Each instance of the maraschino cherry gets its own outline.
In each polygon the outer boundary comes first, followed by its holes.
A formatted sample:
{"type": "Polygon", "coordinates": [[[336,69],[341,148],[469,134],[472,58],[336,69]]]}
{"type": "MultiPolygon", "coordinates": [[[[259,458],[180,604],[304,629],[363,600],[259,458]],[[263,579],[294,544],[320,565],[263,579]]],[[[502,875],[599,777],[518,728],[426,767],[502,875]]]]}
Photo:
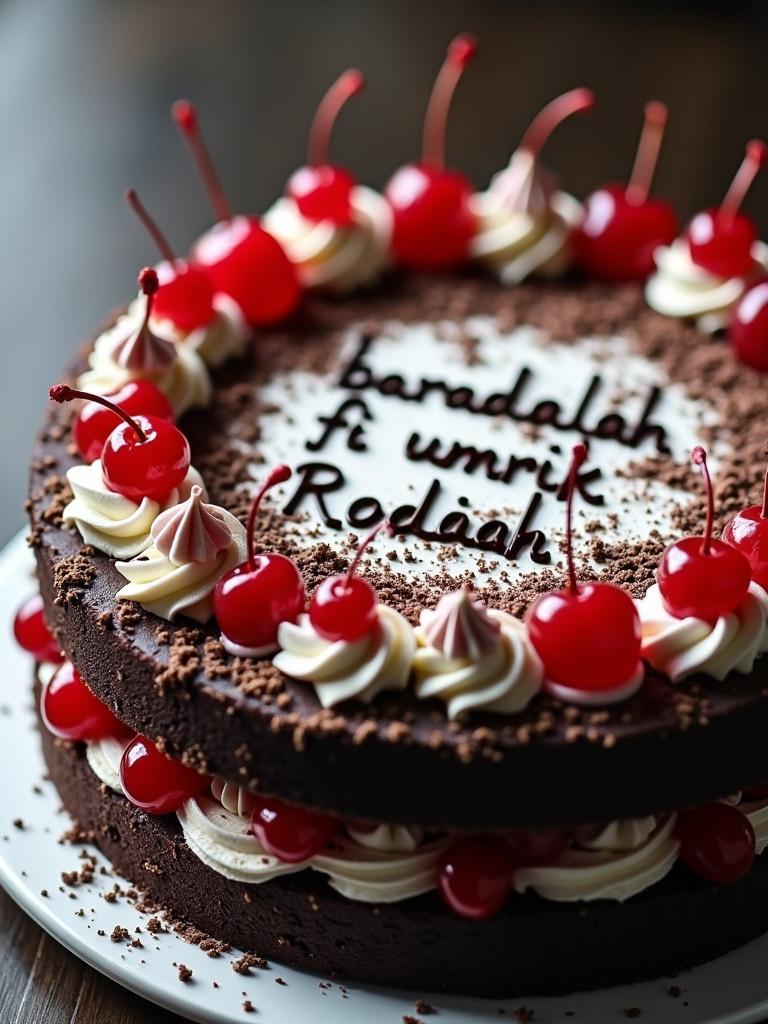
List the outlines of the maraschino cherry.
{"type": "Polygon", "coordinates": [[[247,526],[248,559],[225,575],[218,581],[214,590],[214,611],[224,638],[232,644],[254,651],[268,653],[277,647],[277,634],[280,623],[295,620],[304,609],[306,598],[304,580],[296,564],[289,557],[273,552],[254,554],[254,532],[257,513],[264,496],[271,488],[291,478],[291,469],[285,465],[279,465],[268,474],[255,496],[250,511],[247,526]]]}
{"type": "Polygon", "coordinates": [[[155,244],[163,260],[155,267],[159,283],[154,299],[154,312],[156,317],[169,320],[182,331],[189,332],[211,323],[217,313],[213,305],[214,287],[209,273],[201,267],[180,258],[175,254],[166,237],[144,206],[135,189],[127,189],[124,194],[124,199],[140,221],[155,244]]]}
{"type": "Polygon", "coordinates": [[[768,159],[768,146],[761,140],[752,140],[747,144],[745,156],[719,208],[706,209],[695,215],[685,231],[692,261],[701,268],[718,277],[725,278],[737,277],[748,273],[754,266],[752,247],[758,236],[755,222],[739,211],[745,196],[756,176],[768,159]]]}
{"type": "Polygon", "coordinates": [[[694,873],[707,881],[724,884],[734,882],[745,875],[752,866],[756,849],[755,833],[749,819],[737,807],[715,802],[711,802],[680,814],[676,824],[676,835],[680,842],[679,856],[683,863],[694,873]]]}
{"type": "Polygon", "coordinates": [[[653,101],[646,104],[644,125],[633,169],[627,185],[613,183],[602,186],[586,198],[583,222],[572,238],[576,262],[589,276],[609,280],[629,280],[646,278],[654,269],[653,253],[658,246],[671,244],[678,232],[679,226],[677,215],[670,204],[649,194],[667,119],[667,108],[662,102],[653,101]]]}
{"type": "Polygon", "coordinates": [[[502,908],[510,894],[514,878],[514,868],[504,841],[496,837],[468,837],[451,846],[442,857],[438,870],[438,889],[445,903],[459,915],[472,919],[483,919],[491,917],[502,908]]]}
{"type": "Polygon", "coordinates": [[[503,837],[513,864],[517,868],[549,865],[557,861],[569,845],[571,834],[567,829],[559,828],[536,829],[528,829],[507,833],[503,837]]]}
{"type": "MultiPolygon", "coordinates": [[[[121,422],[120,417],[102,404],[94,402],[87,402],[78,410],[73,427],[74,441],[83,460],[89,463],[99,458],[105,442],[110,433],[121,422]]],[[[132,416],[142,414],[169,420],[174,420],[173,410],[167,398],[150,380],[135,379],[127,382],[117,390],[106,395],[110,402],[132,416]]]]}
{"type": "Polygon", "coordinates": [[[350,199],[351,193],[357,182],[345,169],[329,163],[328,156],[331,135],[338,114],[349,98],[358,94],[364,86],[364,76],[358,69],[351,69],[344,72],[328,90],[317,109],[310,132],[307,165],[300,168],[292,174],[286,186],[286,195],[295,201],[302,216],[313,222],[329,221],[340,227],[348,226],[352,221],[350,199]]]}
{"type": "Polygon", "coordinates": [[[192,253],[194,262],[206,269],[216,289],[229,295],[239,304],[247,320],[255,327],[279,321],[294,311],[300,301],[301,293],[296,271],[277,240],[263,229],[258,218],[244,215],[234,215],[224,193],[200,131],[195,106],[181,99],[172,106],[173,117],[188,143],[218,222],[196,242],[192,253]]]}
{"type": "Polygon", "coordinates": [[[317,588],[310,602],[309,613],[310,622],[317,633],[330,642],[342,641],[352,642],[368,634],[378,623],[377,614],[378,597],[373,587],[365,580],[355,574],[361,558],[381,529],[390,529],[389,522],[385,519],[374,527],[362,541],[346,574],[326,578],[317,588]]]}
{"type": "Polygon", "coordinates": [[[586,700],[616,699],[636,686],[640,661],[640,625],[637,612],[630,596],[618,586],[605,582],[578,583],[573,556],[572,515],[576,476],[588,453],[586,444],[574,445],[567,485],[566,542],[567,547],[568,587],[541,595],[527,611],[526,620],[530,638],[543,663],[547,682],[555,694],[568,697],[578,694],[586,700]]]}
{"type": "Polygon", "coordinates": [[[45,618],[44,602],[40,594],[36,593],[23,602],[15,615],[13,625],[14,637],[19,646],[34,657],[36,661],[58,663],[63,661],[61,646],[50,629],[45,618]]]}
{"type": "Polygon", "coordinates": [[[112,491],[139,503],[145,498],[163,503],[174,489],[182,483],[190,467],[190,449],[187,439],[173,423],[157,416],[140,415],[131,416],[105,397],[81,391],[60,383],[48,390],[52,401],[63,402],[80,399],[100,404],[118,416],[123,421],[108,435],[101,452],[102,469],[105,485],[112,491]]]}
{"type": "Polygon", "coordinates": [[[754,505],[737,512],[728,520],[722,534],[722,540],[742,554],[749,563],[751,578],[764,589],[768,591],[768,470],[764,480],[763,500],[761,505],[754,505]]]}
{"type": "Polygon", "coordinates": [[[95,740],[110,736],[118,737],[126,734],[126,729],[106,705],[97,698],[85,684],[71,662],[65,661],[42,691],[41,704],[41,715],[47,727],[54,735],[67,740],[95,740]]]}
{"type": "Polygon", "coordinates": [[[750,582],[750,563],[742,552],[724,541],[713,538],[714,510],[714,492],[707,464],[706,452],[700,445],[692,450],[692,460],[700,469],[705,482],[707,497],[707,515],[704,535],[687,537],[668,546],[663,555],[656,574],[664,608],[677,619],[692,616],[713,623],[718,617],[734,610],[746,596],[750,582]]]}
{"type": "Polygon", "coordinates": [[[176,811],[186,800],[199,795],[206,791],[211,782],[209,777],[163,754],[148,738],[138,735],[124,749],[120,764],[120,778],[125,795],[135,805],[153,815],[163,815],[176,811]]]}
{"type": "Polygon", "coordinates": [[[745,291],[732,310],[728,331],[729,340],[742,362],[762,372],[768,372],[768,278],[757,282],[745,291]]]}
{"type": "Polygon", "coordinates": [[[467,261],[469,244],[476,229],[475,218],[470,208],[473,185],[467,177],[446,167],[444,154],[447,116],[453,94],[460,78],[476,51],[477,43],[472,35],[460,35],[451,42],[431,94],[424,123],[422,157],[420,162],[405,165],[395,172],[386,187],[384,193],[392,208],[394,221],[393,247],[396,258],[404,266],[424,270],[453,267],[467,261]]]}
{"type": "Polygon", "coordinates": [[[339,828],[339,821],[334,817],[268,797],[257,797],[251,820],[252,832],[269,853],[286,863],[300,863],[321,852],[328,844],[339,828]]]}

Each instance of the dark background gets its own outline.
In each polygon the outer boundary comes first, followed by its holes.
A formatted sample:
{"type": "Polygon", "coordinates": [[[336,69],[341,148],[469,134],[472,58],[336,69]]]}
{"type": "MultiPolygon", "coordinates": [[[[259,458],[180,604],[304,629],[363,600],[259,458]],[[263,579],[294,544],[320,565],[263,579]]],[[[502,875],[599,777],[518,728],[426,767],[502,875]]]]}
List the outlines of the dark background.
{"type": "MultiPolygon", "coordinates": [[[[425,101],[448,40],[459,31],[475,31],[482,47],[456,97],[449,135],[449,159],[482,185],[507,159],[534,111],[560,91],[585,83],[598,92],[599,109],[562,127],[545,153],[567,187],[580,196],[602,181],[629,174],[645,100],[656,96],[669,102],[672,116],[656,184],[686,214],[720,199],[750,136],[768,134],[766,60],[768,5],[733,2],[694,5],[482,0],[23,0],[0,0],[0,327],[3,357],[0,429],[3,440],[3,485],[0,489],[0,542],[21,526],[26,464],[47,386],[55,381],[77,345],[110,308],[132,296],[136,271],[155,254],[120,200],[124,186],[135,185],[180,250],[208,225],[208,209],[168,114],[170,101],[184,94],[199,103],[205,130],[234,206],[259,212],[279,192],[287,175],[303,160],[307,129],[317,99],[342,68],[359,65],[368,75],[369,88],[343,114],[333,155],[371,184],[381,187],[394,166],[416,155],[425,101]]],[[[141,1018],[138,1000],[105,997],[108,985],[61,953],[1,897],[5,1021],[134,1022],[141,1018]]],[[[755,187],[747,205],[768,230],[768,180],[755,187]]],[[[143,1022],[164,1017],[146,1010],[143,1022]]]]}

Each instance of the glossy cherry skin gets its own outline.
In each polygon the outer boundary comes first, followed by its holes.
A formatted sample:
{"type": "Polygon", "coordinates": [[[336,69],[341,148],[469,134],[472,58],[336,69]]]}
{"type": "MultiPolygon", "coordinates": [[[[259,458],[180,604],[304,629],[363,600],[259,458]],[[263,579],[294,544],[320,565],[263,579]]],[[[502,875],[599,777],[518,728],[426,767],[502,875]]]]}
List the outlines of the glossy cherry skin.
{"type": "Polygon", "coordinates": [[[293,173],[286,186],[286,195],[295,201],[302,216],[313,222],[329,221],[340,227],[347,227],[352,223],[351,194],[356,185],[355,179],[345,169],[329,164],[321,164],[317,166],[303,166],[293,173]]]}
{"type": "Polygon", "coordinates": [[[763,372],[768,372],[768,280],[761,280],[747,289],[732,310],[728,332],[730,342],[742,362],[763,372]]]}
{"type": "Polygon", "coordinates": [[[636,609],[628,594],[613,584],[592,582],[579,585],[575,595],[566,590],[550,592],[539,597],[526,614],[530,638],[543,662],[547,679],[558,684],[587,691],[607,690],[626,682],[637,671],[640,655],[640,624],[636,609]]]}
{"type": "Polygon", "coordinates": [[[43,690],[41,700],[41,715],[47,727],[54,735],[67,740],[95,740],[110,736],[118,737],[126,734],[126,729],[116,717],[90,690],[82,680],[70,661],[65,661],[43,690]]]}
{"type": "Polygon", "coordinates": [[[185,801],[206,791],[210,783],[210,778],[161,753],[151,741],[140,735],[135,737],[125,748],[120,762],[120,778],[126,796],[135,805],[153,815],[163,815],[176,811],[185,801]]]}
{"type": "Polygon", "coordinates": [[[503,838],[508,850],[508,855],[515,868],[543,866],[556,862],[566,850],[570,842],[571,834],[567,829],[548,828],[550,829],[522,830],[505,834],[503,838]]]}
{"type": "Polygon", "coordinates": [[[370,632],[378,623],[377,611],[378,597],[373,587],[361,577],[344,575],[326,578],[318,587],[312,597],[309,610],[310,622],[317,633],[325,639],[333,642],[341,640],[351,642],[359,639],[370,632]]]}
{"type": "Polygon", "coordinates": [[[641,280],[654,271],[653,254],[657,247],[670,244],[678,234],[679,224],[676,213],[670,205],[662,200],[650,197],[639,203],[628,202],[625,185],[609,184],[600,188],[587,197],[584,206],[584,219],[572,238],[573,251],[578,265],[588,276],[605,280],[641,280]]]}
{"type": "Polygon", "coordinates": [[[46,623],[42,596],[37,593],[28,598],[19,608],[14,618],[13,627],[14,637],[19,646],[33,656],[36,661],[60,663],[64,660],[60,645],[46,623]]]}
{"type": "Polygon", "coordinates": [[[404,266],[418,270],[433,270],[455,267],[467,262],[469,255],[469,244],[476,230],[476,220],[470,208],[470,201],[473,191],[472,183],[465,176],[453,171],[439,169],[422,163],[405,165],[394,174],[387,185],[384,193],[392,208],[394,224],[392,246],[397,261],[404,266]]]}
{"type": "Polygon", "coordinates": [[[286,863],[297,863],[305,861],[324,850],[338,830],[340,824],[336,818],[267,797],[257,797],[251,820],[252,832],[269,853],[286,863]]]}
{"type": "Polygon", "coordinates": [[[676,824],[676,834],[680,842],[680,859],[694,873],[707,881],[724,884],[736,881],[747,873],[751,867],[755,856],[755,836],[753,828],[747,817],[737,808],[724,804],[712,802],[680,814],[676,824]]]}
{"type": "Polygon", "coordinates": [[[139,503],[145,497],[163,504],[173,490],[182,483],[189,469],[191,456],[187,439],[172,423],[156,416],[139,415],[133,418],[147,436],[143,442],[130,424],[122,422],[110,433],[104,445],[101,456],[104,481],[109,489],[139,503]]]}
{"type": "Polygon", "coordinates": [[[710,208],[695,215],[687,227],[685,235],[693,262],[713,275],[722,278],[738,277],[748,273],[755,266],[751,253],[752,247],[757,238],[757,230],[752,220],[745,215],[738,212],[730,216],[723,215],[718,208],[710,208]]]}
{"type": "MultiPolygon", "coordinates": [[[[89,463],[99,458],[105,442],[112,430],[122,422],[119,416],[97,402],[86,402],[81,405],[75,418],[73,430],[74,440],[80,454],[85,462],[89,463]]],[[[174,420],[173,410],[165,395],[150,381],[142,380],[134,380],[126,383],[119,389],[106,395],[109,400],[132,416],[143,414],[169,420],[174,420]]]]}
{"type": "Polygon", "coordinates": [[[722,534],[722,540],[740,552],[749,562],[752,580],[759,584],[764,589],[768,590],[768,519],[763,518],[761,506],[751,506],[734,514],[727,523],[722,534]]]}
{"type": "Polygon", "coordinates": [[[285,621],[295,621],[305,608],[306,596],[304,580],[296,564],[290,559],[278,553],[263,553],[255,556],[252,569],[247,562],[239,565],[219,580],[214,588],[214,611],[222,633],[233,643],[246,647],[260,648],[276,646],[278,626],[285,621]]]}
{"type": "Polygon", "coordinates": [[[290,315],[298,306],[301,296],[301,292],[296,271],[278,241],[261,227],[258,218],[238,215],[227,221],[219,222],[198,240],[193,251],[194,260],[208,272],[216,290],[230,295],[240,306],[248,322],[254,326],[272,324],[290,315]]]}
{"type": "Polygon", "coordinates": [[[498,837],[469,837],[458,842],[444,853],[438,868],[438,889],[443,899],[450,908],[461,916],[472,919],[483,919],[491,917],[503,907],[512,889],[514,871],[505,842],[498,837]]]}
{"type": "Polygon", "coordinates": [[[664,606],[669,613],[679,619],[691,616],[711,622],[736,608],[746,596],[750,581],[750,564],[742,552],[720,540],[711,539],[709,554],[702,554],[704,537],[687,537],[670,545],[663,554],[657,573],[657,578],[664,606]]]}
{"type": "Polygon", "coordinates": [[[153,316],[157,319],[168,319],[183,332],[190,332],[211,323],[216,315],[213,299],[215,291],[211,275],[203,268],[179,259],[173,262],[163,261],[155,267],[159,281],[159,286],[153,297],[153,316]]]}

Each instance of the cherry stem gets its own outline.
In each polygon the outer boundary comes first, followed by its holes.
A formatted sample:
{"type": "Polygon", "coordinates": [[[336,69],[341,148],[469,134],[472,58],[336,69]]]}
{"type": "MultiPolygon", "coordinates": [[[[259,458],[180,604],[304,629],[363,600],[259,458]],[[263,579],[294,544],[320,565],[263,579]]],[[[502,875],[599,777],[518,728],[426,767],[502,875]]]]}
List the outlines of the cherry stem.
{"type": "Polygon", "coordinates": [[[764,479],[763,500],[761,514],[761,519],[768,519],[768,467],[765,473],[764,479]]]}
{"type": "Polygon", "coordinates": [[[362,557],[380,531],[383,529],[390,534],[392,533],[392,527],[388,517],[386,517],[372,528],[362,541],[350,565],[344,581],[344,592],[348,591],[350,586],[351,581],[358,567],[362,557]]]}
{"type": "Polygon", "coordinates": [[[657,164],[668,116],[668,110],[665,104],[659,101],[651,101],[646,104],[644,112],[644,123],[634,163],[626,191],[627,201],[634,205],[640,205],[647,199],[657,164]]]}
{"type": "Polygon", "coordinates": [[[255,571],[254,536],[256,516],[263,498],[268,491],[277,485],[286,481],[292,476],[292,471],[288,465],[280,464],[270,471],[261,485],[254,498],[249,512],[246,529],[247,545],[247,562],[249,571],[255,571]]]}
{"type": "Polygon", "coordinates": [[[429,100],[424,122],[422,141],[422,162],[433,166],[440,171],[445,168],[445,142],[448,113],[456,87],[465,69],[477,51],[477,40],[472,34],[463,34],[456,37],[449,45],[444,61],[436,78],[429,100]]]}
{"type": "Polygon", "coordinates": [[[140,271],[137,279],[140,289],[146,297],[145,311],[143,320],[138,332],[143,341],[149,329],[149,322],[154,301],[154,296],[159,286],[159,280],[156,271],[152,268],[145,268],[140,271]]]}
{"type": "Polygon", "coordinates": [[[357,69],[349,69],[341,74],[326,92],[317,108],[310,130],[308,149],[308,162],[310,166],[317,167],[328,163],[328,156],[332,132],[339,114],[347,100],[361,92],[365,84],[363,73],[357,69]]]}
{"type": "Polygon", "coordinates": [[[566,552],[568,575],[568,592],[574,597],[578,595],[578,583],[575,569],[573,553],[573,505],[578,471],[588,457],[588,448],[585,442],[581,442],[573,446],[567,484],[566,525],[566,552]]]}
{"type": "Polygon", "coordinates": [[[117,405],[102,396],[75,389],[65,384],[58,384],[49,388],[49,398],[58,403],[63,403],[78,399],[93,402],[103,406],[119,417],[133,429],[142,444],[148,440],[147,435],[135,419],[117,405]]]}
{"type": "Polygon", "coordinates": [[[595,103],[594,93],[589,88],[579,87],[563,94],[550,101],[536,116],[524,134],[519,148],[528,151],[534,158],[538,156],[543,146],[557,126],[573,114],[591,109],[595,103]]]}
{"type": "Polygon", "coordinates": [[[707,463],[707,452],[702,446],[697,446],[693,449],[691,457],[694,464],[700,467],[705,483],[707,498],[707,514],[704,541],[701,551],[702,555],[709,555],[711,551],[711,544],[714,522],[714,491],[707,463]]]}
{"type": "Polygon", "coordinates": [[[188,100],[177,100],[172,107],[172,115],[177,125],[184,136],[196,165],[215,215],[219,221],[228,222],[232,217],[232,210],[226,197],[219,178],[200,129],[196,107],[188,100]]]}
{"type": "Polygon", "coordinates": [[[177,257],[164,234],[141,201],[135,189],[129,188],[124,191],[124,200],[140,221],[153,241],[163,259],[173,264],[177,261],[177,257]]]}
{"type": "Polygon", "coordinates": [[[754,139],[747,143],[745,155],[721,204],[719,210],[720,215],[725,219],[726,224],[732,222],[742,204],[747,193],[758,173],[768,160],[768,146],[761,140],[754,139]]]}

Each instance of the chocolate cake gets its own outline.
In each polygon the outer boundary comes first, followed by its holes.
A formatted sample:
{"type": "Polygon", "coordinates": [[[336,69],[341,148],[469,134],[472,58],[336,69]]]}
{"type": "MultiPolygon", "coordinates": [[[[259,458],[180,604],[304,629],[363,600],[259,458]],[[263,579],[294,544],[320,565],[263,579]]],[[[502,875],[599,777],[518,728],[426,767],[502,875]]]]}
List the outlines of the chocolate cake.
{"type": "MultiPolygon", "coordinates": [[[[537,117],[507,169],[476,195],[434,159],[397,172],[383,198],[315,154],[263,220],[231,215],[213,181],[220,223],[181,262],[159,236],[164,263],[140,274],[140,297],[83,348],[48,409],[32,461],[29,511],[41,596],[19,612],[16,634],[40,664],[44,757],[67,808],[125,874],[178,916],[226,941],[300,967],[387,985],[493,996],[568,992],[672,973],[730,950],[768,928],[763,850],[768,843],[768,593],[760,545],[768,395],[760,362],[741,335],[766,259],[753,234],[723,254],[719,236],[743,220],[732,193],[714,214],[710,247],[651,205],[637,169],[625,191],[612,185],[613,215],[594,228],[600,190],[582,204],[552,186],[538,152],[557,120],[592,105],[587,90],[573,90],[537,117]]],[[[432,119],[475,50],[463,36],[450,48],[432,119]]],[[[320,130],[360,83],[347,73],[321,105],[320,130]]],[[[195,152],[204,153],[194,108],[181,103],[174,116],[195,152]]],[[[752,143],[737,181],[742,194],[763,156],[752,143]]],[[[652,107],[640,152],[654,147],[663,117],[652,107]]],[[[129,200],[157,240],[158,230],[133,193],[129,200]]]]}

